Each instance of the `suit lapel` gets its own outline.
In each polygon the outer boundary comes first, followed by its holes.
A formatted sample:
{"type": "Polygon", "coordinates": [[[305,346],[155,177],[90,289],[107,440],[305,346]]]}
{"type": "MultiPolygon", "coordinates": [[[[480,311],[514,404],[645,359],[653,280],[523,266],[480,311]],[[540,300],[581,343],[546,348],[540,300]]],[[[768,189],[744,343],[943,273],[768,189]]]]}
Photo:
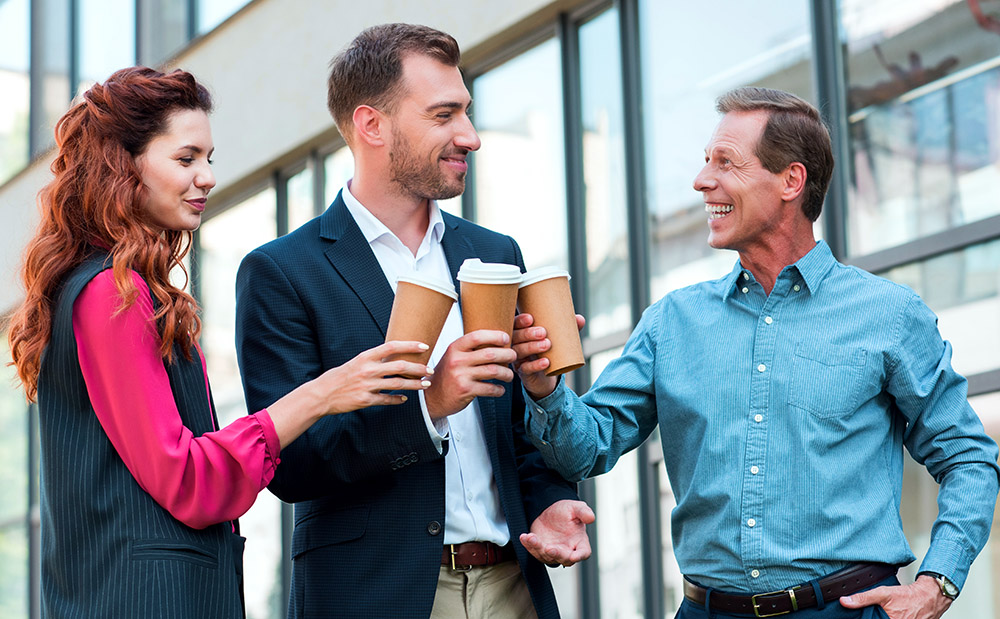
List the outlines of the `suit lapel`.
{"type": "Polygon", "coordinates": [[[394,294],[370,246],[348,210],[340,194],[322,216],[320,224],[320,236],[333,242],[324,253],[333,267],[363,303],[384,336],[387,330],[394,294]]]}

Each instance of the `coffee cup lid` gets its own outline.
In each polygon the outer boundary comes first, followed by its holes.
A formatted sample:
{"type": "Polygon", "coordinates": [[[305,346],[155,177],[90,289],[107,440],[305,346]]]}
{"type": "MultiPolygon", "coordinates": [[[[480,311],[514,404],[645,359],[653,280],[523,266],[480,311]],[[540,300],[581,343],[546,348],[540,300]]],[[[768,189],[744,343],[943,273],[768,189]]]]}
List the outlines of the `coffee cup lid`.
{"type": "Polygon", "coordinates": [[[445,282],[442,280],[414,274],[410,274],[397,277],[397,283],[401,282],[405,282],[417,285],[433,290],[449,297],[456,301],[458,300],[458,296],[451,282],[445,282]]]}
{"type": "Polygon", "coordinates": [[[520,283],[522,279],[522,274],[518,266],[502,263],[483,263],[480,259],[471,258],[464,261],[458,273],[458,279],[463,282],[493,284],[513,284],[520,283]]]}
{"type": "Polygon", "coordinates": [[[566,270],[551,266],[545,266],[527,271],[523,276],[520,288],[536,283],[543,280],[558,277],[565,277],[570,280],[570,275],[566,270]]]}

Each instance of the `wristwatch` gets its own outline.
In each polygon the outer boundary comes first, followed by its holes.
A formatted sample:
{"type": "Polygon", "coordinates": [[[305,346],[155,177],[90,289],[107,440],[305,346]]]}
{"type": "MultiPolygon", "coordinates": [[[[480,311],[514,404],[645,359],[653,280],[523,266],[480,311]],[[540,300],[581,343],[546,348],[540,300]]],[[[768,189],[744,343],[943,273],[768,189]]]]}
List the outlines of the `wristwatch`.
{"type": "Polygon", "coordinates": [[[939,585],[942,595],[954,601],[958,596],[960,592],[957,586],[949,579],[944,575],[934,572],[924,571],[926,572],[921,572],[917,575],[925,574],[933,578],[939,585]]]}

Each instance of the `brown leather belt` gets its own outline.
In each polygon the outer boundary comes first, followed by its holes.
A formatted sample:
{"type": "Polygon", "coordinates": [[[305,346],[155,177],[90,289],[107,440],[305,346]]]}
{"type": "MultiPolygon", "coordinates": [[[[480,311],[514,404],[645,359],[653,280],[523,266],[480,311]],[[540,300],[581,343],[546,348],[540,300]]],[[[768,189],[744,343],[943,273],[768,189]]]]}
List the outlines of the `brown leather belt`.
{"type": "MultiPolygon", "coordinates": [[[[816,593],[809,582],[783,590],[753,595],[738,595],[723,593],[714,589],[711,593],[711,609],[724,612],[749,615],[759,617],[770,617],[788,614],[817,605],[816,593]]],[[[831,602],[869,587],[897,573],[897,566],[879,563],[863,563],[843,569],[817,581],[825,602],[831,602]]],[[[694,603],[704,606],[707,590],[685,579],[683,583],[685,597],[694,603]]]]}
{"type": "Polygon", "coordinates": [[[441,565],[448,566],[453,570],[460,571],[467,571],[476,566],[488,566],[515,559],[515,552],[511,543],[501,547],[491,542],[467,542],[460,544],[445,545],[443,549],[441,565]]]}

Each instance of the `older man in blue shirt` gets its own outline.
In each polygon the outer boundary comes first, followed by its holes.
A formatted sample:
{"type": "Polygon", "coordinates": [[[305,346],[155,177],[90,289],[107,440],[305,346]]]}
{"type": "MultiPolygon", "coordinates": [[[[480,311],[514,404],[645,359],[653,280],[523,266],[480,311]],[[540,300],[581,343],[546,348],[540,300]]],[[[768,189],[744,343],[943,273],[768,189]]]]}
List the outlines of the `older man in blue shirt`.
{"type": "Polygon", "coordinates": [[[829,136],[815,108],[791,93],[745,87],[722,96],[717,106],[723,116],[706,149],[705,165],[693,183],[705,200],[711,247],[737,250],[740,259],[728,276],[672,292],[646,310],[620,358],[611,363],[583,398],[543,373],[549,362],[536,356],[551,345],[529,315],[519,316],[515,336],[519,372],[530,401],[526,418],[531,438],[551,466],[573,481],[607,472],[622,454],[638,446],[659,423],[667,472],[678,504],[672,515],[675,555],[685,578],[685,599],[678,618],[765,616],[940,618],[963,585],[972,562],[988,539],[998,488],[997,448],[967,401],[967,382],[951,368],[951,346],[940,338],[934,315],[912,290],[836,261],[827,245],[812,236],[833,167],[829,136]],[[904,448],[940,482],[939,511],[917,581],[901,586],[895,568],[914,560],[899,517],[904,448]]]}

